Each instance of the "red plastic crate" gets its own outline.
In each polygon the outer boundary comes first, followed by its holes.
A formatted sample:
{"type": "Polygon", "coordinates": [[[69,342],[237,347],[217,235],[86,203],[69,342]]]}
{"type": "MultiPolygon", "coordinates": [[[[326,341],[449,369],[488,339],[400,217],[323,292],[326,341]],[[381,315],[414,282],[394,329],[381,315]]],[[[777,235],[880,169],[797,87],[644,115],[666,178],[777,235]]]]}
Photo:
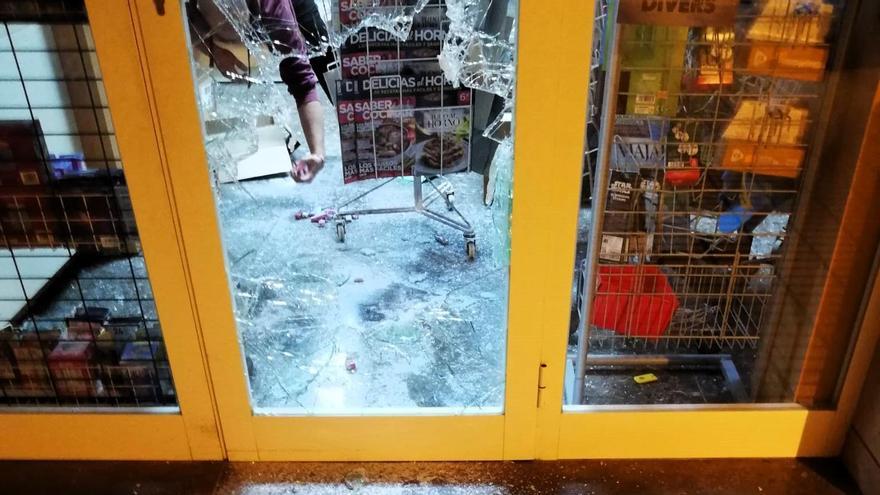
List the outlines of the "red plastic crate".
{"type": "Polygon", "coordinates": [[[658,338],[665,333],[679,304],[677,297],[665,276],[656,265],[599,265],[598,282],[590,323],[595,326],[608,329],[632,337],[658,338]]]}

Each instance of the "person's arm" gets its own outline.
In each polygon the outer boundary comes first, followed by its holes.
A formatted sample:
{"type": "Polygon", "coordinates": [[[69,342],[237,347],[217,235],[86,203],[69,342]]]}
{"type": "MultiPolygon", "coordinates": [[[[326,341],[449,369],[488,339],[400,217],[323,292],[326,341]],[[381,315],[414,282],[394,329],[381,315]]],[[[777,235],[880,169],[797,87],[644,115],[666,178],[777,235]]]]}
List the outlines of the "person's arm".
{"type": "Polygon", "coordinates": [[[313,71],[308,58],[305,43],[299,29],[295,14],[289,0],[260,0],[260,21],[267,30],[276,50],[290,55],[281,62],[279,68],[281,77],[296,101],[302,127],[311,153],[297,163],[292,173],[293,179],[303,182],[310,182],[323,167],[324,161],[324,144],[323,109],[318,97],[317,86],[318,80],[313,71]]]}
{"type": "Polygon", "coordinates": [[[231,52],[221,47],[214,45],[211,33],[211,27],[199,9],[197,0],[187,0],[185,6],[193,49],[201,52],[208,56],[210,60],[224,76],[229,77],[233,74],[243,75],[247,72],[247,66],[236,58],[231,52]]]}
{"type": "Polygon", "coordinates": [[[308,146],[311,153],[297,162],[292,175],[294,179],[303,182],[311,182],[317,174],[323,167],[325,158],[324,147],[324,132],[323,109],[321,104],[317,99],[298,106],[298,112],[308,146]]]}

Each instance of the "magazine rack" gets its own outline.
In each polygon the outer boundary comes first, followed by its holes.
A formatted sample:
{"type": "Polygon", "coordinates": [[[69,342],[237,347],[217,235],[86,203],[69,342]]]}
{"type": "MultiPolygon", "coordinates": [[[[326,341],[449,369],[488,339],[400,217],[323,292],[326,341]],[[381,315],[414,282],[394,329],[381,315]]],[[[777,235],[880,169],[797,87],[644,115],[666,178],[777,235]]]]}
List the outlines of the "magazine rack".
{"type": "Polygon", "coordinates": [[[609,46],[604,51],[605,72],[597,155],[592,185],[591,219],[587,255],[580,269],[577,292],[577,345],[567,364],[566,402],[586,405],[586,378],[590,369],[703,368],[720,371],[732,402],[754,401],[757,391],[748,392],[736,366],[744,365],[757,377],[765,372],[769,355],[758,342],[773,338],[782,312],[780,282],[789,281],[793,269],[786,253],[797,252],[798,233],[804,230],[809,178],[818,158],[809,158],[821,144],[821,133],[808,130],[811,116],[821,115],[830,99],[825,78],[826,61],[833,55],[826,37],[840,8],[817,2],[815,10],[791,10],[796,2],[774,0],[758,4],[724,31],[683,25],[641,27],[638,22],[618,22],[613,13],[607,20],[609,46]],[[601,277],[620,269],[658,269],[677,300],[671,319],[664,312],[662,330],[643,326],[656,323],[665,300],[639,284],[625,292],[600,288],[601,277]],[[666,124],[655,134],[631,135],[624,119],[632,116],[666,124]],[[662,157],[659,164],[648,150],[638,157],[626,151],[634,146],[656,146],[662,157]],[[800,58],[794,66],[785,56],[795,47],[800,58]],[[613,173],[630,174],[634,183],[618,180],[613,173]]]}

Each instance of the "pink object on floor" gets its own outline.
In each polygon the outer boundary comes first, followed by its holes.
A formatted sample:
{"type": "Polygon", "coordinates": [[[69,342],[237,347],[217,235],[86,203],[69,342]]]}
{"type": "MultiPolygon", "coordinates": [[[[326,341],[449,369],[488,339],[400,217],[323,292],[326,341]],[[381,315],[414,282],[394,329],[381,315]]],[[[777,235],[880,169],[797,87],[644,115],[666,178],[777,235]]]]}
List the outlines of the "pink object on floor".
{"type": "Polygon", "coordinates": [[[335,210],[328,208],[317,214],[311,217],[311,222],[315,223],[319,223],[321,221],[327,221],[331,219],[335,216],[335,210]]]}

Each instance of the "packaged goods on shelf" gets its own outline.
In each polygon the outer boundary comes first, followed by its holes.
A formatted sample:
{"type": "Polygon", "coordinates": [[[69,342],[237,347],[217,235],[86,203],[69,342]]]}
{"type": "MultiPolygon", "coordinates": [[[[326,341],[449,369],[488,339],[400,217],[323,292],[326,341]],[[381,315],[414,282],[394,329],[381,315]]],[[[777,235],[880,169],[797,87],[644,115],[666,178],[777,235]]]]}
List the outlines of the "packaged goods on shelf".
{"type": "Polygon", "coordinates": [[[638,25],[622,25],[621,58],[621,87],[626,99],[626,114],[674,116],[678,110],[678,96],[681,92],[681,86],[685,56],[685,49],[688,37],[688,28],[638,25]]]}
{"type": "Polygon", "coordinates": [[[828,49],[823,47],[793,45],[793,46],[775,43],[760,42],[756,41],[749,48],[746,70],[749,73],[771,77],[813,82],[818,82],[823,79],[828,57],[828,49]]]}
{"type": "Polygon", "coordinates": [[[56,393],[58,397],[75,399],[95,397],[98,393],[96,368],[92,362],[94,354],[94,346],[92,342],[80,342],[60,341],[48,356],[49,367],[56,393]]]}
{"type": "Polygon", "coordinates": [[[163,345],[159,342],[136,341],[127,343],[122,353],[118,366],[104,366],[102,378],[109,394],[114,397],[123,397],[136,398],[141,400],[156,399],[162,396],[172,395],[171,376],[163,345]]]}
{"type": "Polygon", "coordinates": [[[799,175],[805,154],[802,143],[808,124],[809,110],[792,105],[784,104],[773,105],[768,102],[755,100],[746,100],[741,103],[723,135],[725,142],[720,168],[731,170],[758,174],[793,178],[799,175]]]}
{"type": "Polygon", "coordinates": [[[797,2],[790,0],[768,0],[764,5],[759,14],[754,20],[746,35],[749,40],[778,42],[794,44],[820,44],[824,42],[830,28],[834,6],[819,0],[802,0],[797,2]]]}

